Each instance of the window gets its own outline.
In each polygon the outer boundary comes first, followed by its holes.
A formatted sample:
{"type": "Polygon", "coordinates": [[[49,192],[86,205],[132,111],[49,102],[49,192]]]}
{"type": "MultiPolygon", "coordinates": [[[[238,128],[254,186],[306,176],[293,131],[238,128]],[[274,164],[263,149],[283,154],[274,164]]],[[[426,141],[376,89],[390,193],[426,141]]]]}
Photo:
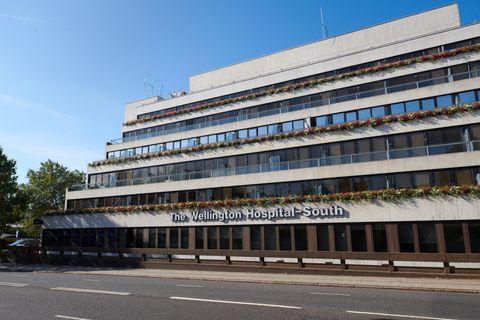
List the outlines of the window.
{"type": "Polygon", "coordinates": [[[207,136],[204,136],[200,137],[200,144],[208,144],[208,138],[207,136]]]}
{"type": "Polygon", "coordinates": [[[286,123],[282,123],[282,132],[286,132],[294,130],[293,129],[293,123],[291,122],[284,122],[286,123]]]}
{"type": "Polygon", "coordinates": [[[353,112],[349,112],[345,114],[347,123],[348,122],[357,120],[357,114],[354,110],[353,112]]]}
{"type": "Polygon", "coordinates": [[[266,135],[268,134],[268,130],[267,126],[261,126],[263,127],[259,127],[258,130],[258,135],[261,136],[266,135]]]}
{"type": "Polygon", "coordinates": [[[250,229],[250,246],[251,250],[261,250],[261,234],[260,236],[261,231],[260,226],[251,226],[250,229]]]}
{"type": "Polygon", "coordinates": [[[372,225],[373,243],[375,252],[387,252],[388,250],[387,242],[386,229],[385,224],[381,223],[376,223],[372,225]]]}
{"type": "Polygon", "coordinates": [[[399,243],[400,247],[400,252],[415,252],[414,240],[413,233],[412,224],[410,223],[399,223],[398,226],[399,243]]]}
{"type": "Polygon", "coordinates": [[[276,235],[275,226],[271,225],[266,225],[268,226],[264,226],[264,232],[265,250],[276,250],[276,235]]]}
{"type": "Polygon", "coordinates": [[[418,100],[414,100],[416,101],[412,101],[406,102],[405,106],[406,112],[412,112],[420,110],[420,104],[418,100]]]}
{"type": "Polygon", "coordinates": [[[217,141],[217,136],[215,135],[211,135],[209,136],[208,137],[208,143],[216,143],[217,141]]]}
{"type": "Polygon", "coordinates": [[[280,225],[278,226],[279,230],[279,231],[280,250],[290,250],[292,249],[291,244],[291,230],[290,225],[280,225]]]}
{"type": "Polygon", "coordinates": [[[396,103],[398,104],[393,104],[390,106],[391,114],[393,115],[397,114],[401,114],[405,112],[405,108],[404,103],[396,103]]]}
{"type": "Polygon", "coordinates": [[[333,114],[332,117],[332,123],[335,124],[340,124],[345,122],[344,113],[336,113],[338,114],[333,114]]]}
{"type": "Polygon", "coordinates": [[[256,137],[257,135],[257,129],[255,128],[251,128],[253,129],[248,129],[248,137],[256,137]]]}
{"type": "Polygon", "coordinates": [[[307,233],[306,226],[307,225],[296,225],[294,226],[295,244],[295,250],[298,251],[304,251],[308,249],[307,233]]]}
{"type": "Polygon", "coordinates": [[[195,230],[195,249],[204,249],[204,242],[203,227],[196,227],[195,230]]]}
{"type": "Polygon", "coordinates": [[[207,227],[207,232],[208,238],[207,236],[208,242],[208,249],[217,249],[217,228],[215,227],[207,227]]]}
{"type": "Polygon", "coordinates": [[[156,247],[157,235],[156,231],[158,231],[154,228],[149,228],[148,231],[148,247],[150,248],[154,248],[156,247]]]}
{"type": "Polygon", "coordinates": [[[421,224],[417,224],[419,241],[420,247],[420,252],[432,253],[436,253],[437,251],[437,243],[436,238],[435,225],[432,223],[419,223],[421,224]]]}
{"type": "Polygon", "coordinates": [[[452,105],[452,99],[451,95],[446,95],[442,96],[436,97],[437,105],[438,108],[444,108],[452,105]]]}
{"type": "Polygon", "coordinates": [[[316,126],[319,127],[328,125],[327,118],[327,116],[320,116],[315,118],[316,126]]]}
{"type": "Polygon", "coordinates": [[[189,228],[183,227],[184,228],[180,228],[180,234],[181,240],[180,247],[183,249],[188,249],[189,247],[189,228]]]}
{"type": "Polygon", "coordinates": [[[467,92],[463,92],[458,94],[457,99],[457,104],[462,104],[474,102],[476,101],[474,91],[469,91],[467,92]]]}
{"type": "Polygon", "coordinates": [[[425,99],[421,100],[422,110],[433,110],[435,107],[435,99],[433,98],[429,98],[431,99],[425,99]]]}
{"type": "Polygon", "coordinates": [[[465,253],[464,239],[463,234],[462,223],[444,223],[443,227],[445,240],[446,250],[447,253],[465,253]]]}
{"type": "Polygon", "coordinates": [[[329,240],[328,229],[328,225],[324,224],[322,225],[318,225],[316,226],[317,246],[317,250],[320,251],[329,251],[329,240]]]}
{"type": "Polygon", "coordinates": [[[371,117],[371,114],[370,109],[363,109],[358,111],[358,119],[360,120],[367,119],[371,117]]]}
{"type": "Polygon", "coordinates": [[[334,230],[335,246],[335,250],[338,251],[347,251],[347,243],[346,226],[343,224],[334,224],[334,230]]]}
{"type": "Polygon", "coordinates": [[[238,131],[239,135],[239,138],[242,139],[243,139],[248,137],[248,133],[247,130],[240,130],[238,131]]]}
{"type": "Polygon", "coordinates": [[[300,130],[304,129],[304,121],[302,120],[295,120],[297,121],[293,121],[293,130],[300,130]]]}
{"type": "Polygon", "coordinates": [[[480,222],[469,222],[468,225],[469,234],[471,249],[472,253],[480,253],[480,222]]]}
{"type": "Polygon", "coordinates": [[[351,227],[351,233],[352,251],[367,251],[366,238],[365,225],[363,224],[352,224],[351,227]]]}
{"type": "Polygon", "coordinates": [[[226,135],[226,140],[229,141],[234,140],[235,138],[235,133],[233,132],[227,132],[226,135]]]}
{"type": "Polygon", "coordinates": [[[382,107],[376,107],[371,109],[372,111],[372,117],[381,117],[385,116],[385,107],[381,106],[382,107]]]}
{"type": "Polygon", "coordinates": [[[280,132],[280,126],[277,124],[272,124],[274,125],[269,125],[268,128],[268,134],[276,134],[280,132]]]}
{"type": "Polygon", "coordinates": [[[220,249],[230,249],[230,228],[228,227],[223,226],[219,228],[220,232],[220,249]]]}
{"type": "Polygon", "coordinates": [[[242,250],[243,246],[243,228],[241,227],[235,226],[233,227],[232,228],[232,241],[233,249],[236,250],[242,250]]]}
{"type": "Polygon", "coordinates": [[[179,237],[178,232],[179,234],[179,228],[170,228],[170,237],[169,248],[178,248],[179,246],[179,237]]]}

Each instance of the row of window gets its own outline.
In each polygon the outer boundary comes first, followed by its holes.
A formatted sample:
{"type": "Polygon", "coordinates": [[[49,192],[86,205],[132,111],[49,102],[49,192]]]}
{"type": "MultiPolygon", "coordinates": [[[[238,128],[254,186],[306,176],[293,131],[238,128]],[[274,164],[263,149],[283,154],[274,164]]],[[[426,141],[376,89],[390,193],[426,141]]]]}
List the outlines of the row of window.
{"type": "Polygon", "coordinates": [[[278,88],[302,82],[316,80],[342,74],[387,63],[413,58],[445,51],[480,43],[480,38],[475,38],[473,39],[465,40],[428,49],[416,51],[411,53],[404,54],[369,62],[331,71],[287,81],[244,91],[204,100],[202,100],[187,104],[164,109],[138,115],[137,119],[143,119],[162,114],[174,111],[178,111],[201,105],[213,103],[255,93],[264,92],[269,90],[278,88]]]}
{"type": "MultiPolygon", "coordinates": [[[[354,162],[359,162],[381,160],[387,159],[387,153],[379,153],[390,149],[388,158],[399,158],[426,155],[426,150],[410,150],[394,152],[393,150],[447,144],[451,145],[429,148],[428,155],[467,151],[467,144],[454,144],[464,141],[477,141],[470,146],[475,150],[480,149],[480,123],[468,126],[462,126],[377,137],[324,144],[247,154],[164,165],[102,173],[89,175],[89,184],[93,186],[122,186],[126,184],[138,184],[169,181],[171,175],[197,173],[193,175],[179,176],[173,177],[177,180],[211,177],[211,172],[201,173],[207,171],[216,170],[220,176],[220,170],[304,160],[331,158],[323,165],[330,165],[339,164],[353,159],[342,159],[341,156],[356,154],[360,154],[354,162]]],[[[306,162],[302,167],[311,166],[306,162]]],[[[248,169],[245,173],[249,173],[248,169]]]]}
{"type": "Polygon", "coordinates": [[[434,186],[463,185],[480,184],[480,167],[465,168],[410,172],[337,178],[317,180],[309,180],[294,182],[227,187],[145,194],[84,199],[68,200],[67,209],[75,209],[138,205],[170,203],[193,201],[205,201],[250,198],[273,197],[278,196],[318,194],[330,194],[334,193],[373,190],[425,187],[434,186]]]}
{"type": "MultiPolygon", "coordinates": [[[[434,223],[427,222],[417,223],[403,222],[391,225],[396,229],[397,233],[387,230],[385,223],[325,224],[309,225],[301,224],[287,225],[289,224],[254,226],[237,226],[134,228],[86,229],[68,229],[44,230],[42,238],[42,245],[47,246],[70,247],[133,248],[145,248],[247,250],[327,251],[378,252],[406,252],[439,253],[437,228],[434,223]],[[393,239],[389,246],[387,238],[393,239]],[[309,237],[307,228],[311,228],[309,237]],[[372,239],[369,244],[368,238],[372,239]]],[[[480,221],[466,222],[449,222],[441,223],[441,229],[445,246],[445,252],[452,253],[480,252],[480,221]]]]}
{"type": "Polygon", "coordinates": [[[412,89],[420,87],[424,87],[468,78],[480,76],[480,61],[477,61],[458,65],[399,77],[320,93],[252,107],[186,120],[174,122],[142,129],[134,130],[123,133],[123,140],[127,141],[162,135],[205,127],[223,124],[223,123],[248,119],[253,117],[266,116],[282,112],[288,112],[341,102],[412,89]]]}
{"type": "MultiPolygon", "coordinates": [[[[386,115],[397,114],[422,110],[431,110],[435,108],[442,108],[456,104],[461,104],[468,103],[480,100],[478,90],[450,94],[418,100],[414,100],[390,105],[380,106],[339,113],[312,118],[310,123],[306,122],[306,126],[316,126],[318,127],[333,124],[338,124],[351,121],[367,119],[373,117],[381,117],[386,115]]],[[[114,151],[107,153],[107,159],[121,158],[131,156],[138,154],[146,154],[169,150],[180,149],[226,141],[269,135],[297,130],[303,130],[305,126],[304,120],[292,121],[232,131],[180,140],[134,148],[114,151]]]]}

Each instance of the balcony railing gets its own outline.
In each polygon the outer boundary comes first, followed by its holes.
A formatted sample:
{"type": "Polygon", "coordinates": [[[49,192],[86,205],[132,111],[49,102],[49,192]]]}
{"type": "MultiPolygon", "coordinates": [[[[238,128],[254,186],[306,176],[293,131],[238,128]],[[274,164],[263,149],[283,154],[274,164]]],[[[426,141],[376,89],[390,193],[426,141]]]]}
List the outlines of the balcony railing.
{"type": "Polygon", "coordinates": [[[312,108],[347,101],[365,98],[380,95],[424,87],[461,80],[472,78],[480,76],[480,71],[469,71],[471,72],[462,73],[424,80],[401,84],[401,85],[390,86],[381,88],[347,95],[339,96],[307,103],[279,108],[262,112],[247,114],[240,114],[239,116],[222,119],[214,121],[156,131],[146,134],[132,136],[120,138],[109,141],[110,144],[116,144],[144,139],[153,137],[166,135],[203,128],[223,125],[229,123],[236,122],[290,112],[312,108]]]}
{"type": "Polygon", "coordinates": [[[474,141],[462,142],[398,149],[366,153],[361,153],[339,156],[335,156],[318,158],[294,161],[265,164],[241,167],[182,173],[140,178],[127,180],[111,181],[106,183],[81,185],[72,186],[68,191],[73,191],[138,185],[145,184],[167,182],[190,180],[257,173],[261,173],[304,168],[318,167],[343,164],[349,164],[365,162],[435,155],[480,150],[480,139],[474,141]]]}

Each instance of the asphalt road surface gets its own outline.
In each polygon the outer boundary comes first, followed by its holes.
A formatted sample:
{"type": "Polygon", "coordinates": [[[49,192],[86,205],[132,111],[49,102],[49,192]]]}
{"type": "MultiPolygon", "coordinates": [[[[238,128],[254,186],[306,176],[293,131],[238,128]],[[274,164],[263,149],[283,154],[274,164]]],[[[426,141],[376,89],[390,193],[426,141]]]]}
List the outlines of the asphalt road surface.
{"type": "Polygon", "coordinates": [[[246,319],[250,320],[265,319],[376,319],[424,319],[428,320],[465,319],[480,319],[480,295],[457,293],[424,292],[397,290],[363,289],[234,283],[203,281],[167,280],[150,278],[109,276],[99,276],[35,272],[20,272],[1,270],[0,275],[0,320],[47,319],[96,320],[159,319],[246,319]]]}

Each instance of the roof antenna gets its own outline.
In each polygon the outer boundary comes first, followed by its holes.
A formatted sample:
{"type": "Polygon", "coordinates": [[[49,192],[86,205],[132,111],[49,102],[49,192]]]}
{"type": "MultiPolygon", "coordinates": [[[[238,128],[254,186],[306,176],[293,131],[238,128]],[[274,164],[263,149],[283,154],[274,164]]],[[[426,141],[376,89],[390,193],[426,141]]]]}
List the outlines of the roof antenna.
{"type": "Polygon", "coordinates": [[[328,36],[328,31],[326,25],[324,23],[323,13],[323,9],[321,6],[320,10],[321,10],[320,14],[321,12],[321,20],[322,32],[322,36],[323,36],[322,40],[325,40],[328,36]]]}

